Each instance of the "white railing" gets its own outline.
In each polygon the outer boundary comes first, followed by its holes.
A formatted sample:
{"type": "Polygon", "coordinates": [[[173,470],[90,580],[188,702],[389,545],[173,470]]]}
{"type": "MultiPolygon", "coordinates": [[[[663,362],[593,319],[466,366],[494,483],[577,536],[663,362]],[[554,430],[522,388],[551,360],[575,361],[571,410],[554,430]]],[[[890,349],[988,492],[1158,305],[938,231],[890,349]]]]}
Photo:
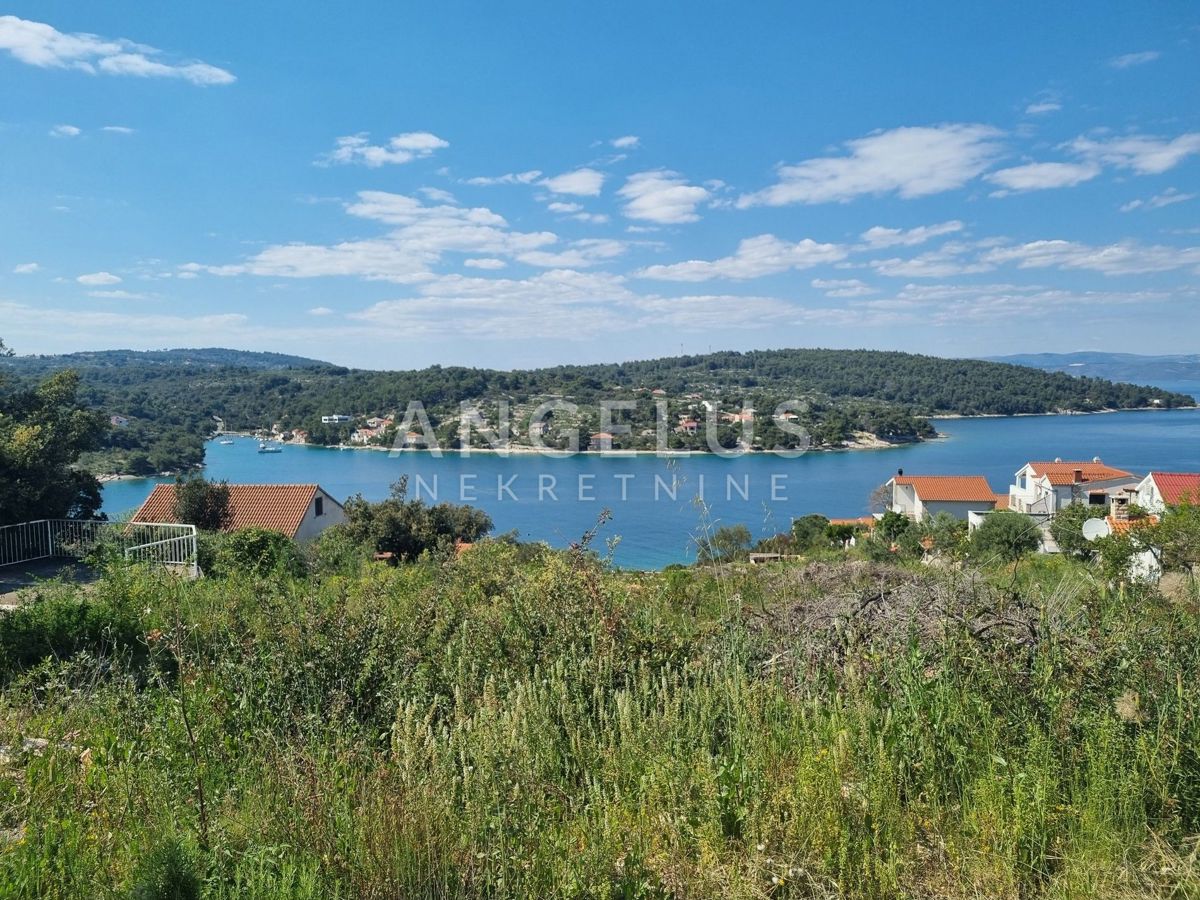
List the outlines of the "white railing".
{"type": "Polygon", "coordinates": [[[169,523],[117,523],[95,520],[47,519],[0,527],[0,567],[54,558],[81,559],[105,543],[120,551],[127,560],[185,568],[190,576],[198,575],[195,526],[169,523]]]}

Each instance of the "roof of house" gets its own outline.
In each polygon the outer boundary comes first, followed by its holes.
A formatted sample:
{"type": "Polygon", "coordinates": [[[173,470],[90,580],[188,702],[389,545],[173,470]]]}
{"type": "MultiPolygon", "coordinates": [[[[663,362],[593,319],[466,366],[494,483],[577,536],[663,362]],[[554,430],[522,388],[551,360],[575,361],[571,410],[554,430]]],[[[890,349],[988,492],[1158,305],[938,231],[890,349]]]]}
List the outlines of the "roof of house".
{"type": "MultiPolygon", "coordinates": [[[[229,493],[231,517],[227,530],[232,531],[248,527],[258,527],[281,532],[291,537],[295,536],[317,492],[326,493],[316,484],[229,484],[229,493]]],[[[156,486],[149,496],[132,518],[132,522],[155,523],[169,523],[178,521],[175,511],[175,484],[161,484],[156,486]]]]}
{"type": "Polygon", "coordinates": [[[1164,503],[1168,505],[1177,505],[1186,499],[1193,503],[1200,503],[1200,473],[1185,473],[1151,472],[1150,476],[1156,485],[1164,503]]]}
{"type": "Polygon", "coordinates": [[[997,497],[984,476],[898,476],[893,479],[896,484],[913,486],[918,496],[925,502],[985,502],[994,506],[997,497]]]}
{"type": "Polygon", "coordinates": [[[1120,519],[1113,516],[1109,515],[1106,520],[1110,529],[1110,534],[1124,534],[1129,532],[1136,527],[1143,527],[1157,524],[1159,520],[1157,516],[1153,515],[1140,518],[1130,518],[1120,519]]]}
{"type": "Polygon", "coordinates": [[[1076,483],[1076,472],[1082,473],[1082,482],[1099,481],[1133,477],[1132,473],[1095,461],[1066,461],[1057,460],[1049,462],[1031,462],[1026,465],[1038,477],[1046,477],[1052,485],[1068,485],[1076,483]]]}
{"type": "Polygon", "coordinates": [[[1010,498],[1008,494],[996,494],[995,499],[996,503],[994,508],[997,510],[1009,510],[1010,498]]]}
{"type": "Polygon", "coordinates": [[[876,519],[871,515],[853,518],[829,518],[829,524],[839,526],[843,525],[860,526],[870,528],[874,528],[876,524],[876,519]]]}

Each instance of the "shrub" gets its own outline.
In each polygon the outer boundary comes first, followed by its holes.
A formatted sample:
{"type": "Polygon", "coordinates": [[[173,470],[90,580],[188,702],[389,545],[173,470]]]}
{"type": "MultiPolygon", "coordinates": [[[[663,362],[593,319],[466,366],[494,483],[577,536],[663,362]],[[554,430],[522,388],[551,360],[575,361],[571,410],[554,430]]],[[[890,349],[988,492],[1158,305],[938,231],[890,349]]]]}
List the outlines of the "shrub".
{"type": "Polygon", "coordinates": [[[134,875],[133,886],[129,894],[131,900],[198,900],[201,896],[201,881],[196,871],[196,864],[192,856],[177,839],[169,839],[155,847],[140,863],[134,875]]]}
{"type": "Polygon", "coordinates": [[[228,482],[211,482],[200,476],[187,478],[181,477],[176,480],[175,489],[175,513],[180,522],[196,526],[199,530],[212,531],[219,531],[228,526],[231,516],[228,482]]]}
{"type": "Polygon", "coordinates": [[[1003,510],[988,514],[973,536],[974,551],[986,559],[994,557],[1003,560],[1015,560],[1037,549],[1040,544],[1040,530],[1038,524],[1028,515],[1011,511],[1003,510]]]}
{"type": "Polygon", "coordinates": [[[226,535],[219,543],[213,564],[214,574],[248,574],[260,577],[271,575],[301,576],[305,574],[306,567],[303,555],[293,540],[280,532],[251,526],[226,535]]]}

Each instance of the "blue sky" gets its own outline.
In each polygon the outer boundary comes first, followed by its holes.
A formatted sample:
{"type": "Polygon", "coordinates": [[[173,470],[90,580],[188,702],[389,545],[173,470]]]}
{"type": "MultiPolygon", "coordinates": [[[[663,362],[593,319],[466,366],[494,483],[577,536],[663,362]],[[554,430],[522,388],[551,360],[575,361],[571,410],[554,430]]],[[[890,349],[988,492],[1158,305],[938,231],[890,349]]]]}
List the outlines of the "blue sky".
{"type": "Polygon", "coordinates": [[[42,1],[10,4],[0,20],[0,336],[21,353],[201,345],[276,350],[380,369],[449,364],[507,367],[626,359],[714,349],[802,346],[870,347],[964,356],[1087,349],[1156,353],[1200,350],[1200,10],[1192,3],[1001,4],[781,3],[302,3],[106,4],[42,1]]]}

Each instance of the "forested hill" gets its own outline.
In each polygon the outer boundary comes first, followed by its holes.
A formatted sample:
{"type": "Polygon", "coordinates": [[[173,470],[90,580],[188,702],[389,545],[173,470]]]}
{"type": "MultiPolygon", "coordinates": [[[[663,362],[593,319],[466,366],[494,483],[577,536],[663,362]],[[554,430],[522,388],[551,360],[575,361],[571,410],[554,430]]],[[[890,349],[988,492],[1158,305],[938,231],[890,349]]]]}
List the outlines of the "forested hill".
{"type": "Polygon", "coordinates": [[[37,355],[0,358],[0,368],[7,367],[22,373],[54,371],[65,368],[83,369],[87,368],[177,366],[209,369],[227,367],[238,367],[261,370],[297,368],[331,367],[330,363],[281,353],[245,351],[221,348],[203,348],[199,349],[172,349],[152,351],[117,350],[89,351],[58,355],[37,355]]]}
{"type": "Polygon", "coordinates": [[[1165,390],[988,361],[944,358],[888,351],[797,349],[741,352],[726,352],[606,365],[570,366],[536,370],[528,375],[565,383],[582,379],[604,383],[648,384],[679,393],[707,382],[745,388],[812,390],[836,398],[868,398],[902,405],[922,414],[1001,415],[1146,407],[1150,405],[1193,406],[1193,398],[1165,390]]]}
{"type": "MultiPolygon", "coordinates": [[[[446,447],[454,445],[460,401],[474,401],[494,411],[499,400],[510,401],[519,436],[532,408],[548,397],[565,397],[581,407],[578,417],[555,423],[588,434],[599,429],[598,404],[601,399],[639,399],[638,410],[626,419],[634,430],[627,447],[652,447],[655,409],[650,397],[667,399],[671,425],[711,407],[718,412],[732,412],[747,404],[757,410],[755,445],[779,446],[768,412],[783,400],[803,400],[807,405],[799,420],[818,447],[840,447],[867,433],[892,443],[919,440],[933,433],[925,417],[937,414],[1010,414],[1194,405],[1191,397],[1162,390],[984,361],[947,359],[894,352],[802,349],[719,353],[620,363],[509,371],[435,366],[421,370],[389,372],[347,369],[297,357],[226,350],[118,351],[50,357],[0,359],[0,374],[7,369],[16,381],[32,381],[50,370],[70,367],[81,373],[85,401],[123,421],[111,431],[106,452],[87,461],[92,470],[141,474],[196,465],[203,459],[203,442],[220,418],[229,430],[304,429],[318,443],[344,442],[362,418],[404,411],[410,401],[422,401],[446,447]],[[356,422],[340,426],[322,425],[321,416],[333,413],[355,416],[356,422]]],[[[673,432],[670,441],[681,449],[704,449],[703,437],[673,432]]],[[[737,443],[738,430],[726,422],[721,441],[737,443]]]]}

